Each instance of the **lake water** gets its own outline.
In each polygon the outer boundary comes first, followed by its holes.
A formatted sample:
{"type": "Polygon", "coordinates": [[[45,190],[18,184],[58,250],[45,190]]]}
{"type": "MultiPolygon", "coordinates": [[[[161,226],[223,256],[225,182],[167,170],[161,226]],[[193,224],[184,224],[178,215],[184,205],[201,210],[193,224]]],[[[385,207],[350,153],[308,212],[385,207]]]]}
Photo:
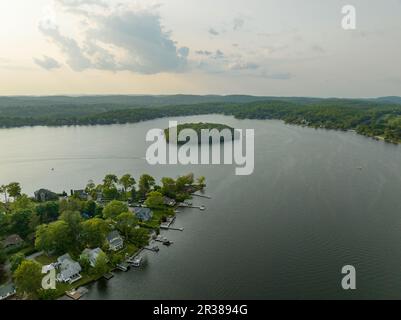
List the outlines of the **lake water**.
{"type": "Polygon", "coordinates": [[[136,177],[146,172],[158,178],[193,173],[207,177],[207,193],[212,199],[194,199],[194,203],[206,205],[207,210],[203,212],[193,209],[181,210],[174,225],[185,228],[184,232],[169,231],[162,234],[175,243],[169,248],[161,246],[159,254],[147,253],[147,266],[142,269],[117,274],[111,281],[101,281],[91,285],[86,299],[267,299],[290,298],[294,299],[323,298],[401,298],[401,147],[378,142],[352,133],[318,130],[286,125],[279,121],[237,120],[231,117],[214,115],[177,118],[181,122],[211,121],[227,124],[236,128],[255,128],[255,170],[252,176],[234,176],[234,166],[149,166],[144,159],[146,150],[145,135],[150,128],[167,128],[169,118],[128,125],[48,128],[44,127],[9,129],[0,130],[0,184],[19,180],[28,194],[42,187],[59,192],[84,187],[89,179],[99,182],[106,173],[122,174],[131,173],[136,177]],[[341,290],[341,268],[349,263],[357,268],[357,290],[350,292],[341,290]]]}

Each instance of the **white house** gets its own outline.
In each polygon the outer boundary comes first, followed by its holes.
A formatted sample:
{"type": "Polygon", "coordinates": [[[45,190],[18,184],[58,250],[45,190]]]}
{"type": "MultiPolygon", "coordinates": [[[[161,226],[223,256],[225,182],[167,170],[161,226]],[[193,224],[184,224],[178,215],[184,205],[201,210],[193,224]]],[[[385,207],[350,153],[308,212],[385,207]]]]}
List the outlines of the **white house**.
{"type": "Polygon", "coordinates": [[[82,252],[81,257],[86,255],[90,263],[91,267],[95,267],[97,259],[100,253],[103,253],[102,249],[98,248],[94,248],[96,249],[86,249],[82,252]]]}
{"type": "Polygon", "coordinates": [[[77,281],[81,279],[83,277],[79,274],[82,270],[80,264],[72,259],[69,254],[66,254],[58,258],[59,268],[59,273],[57,276],[57,280],[60,282],[65,282],[72,283],[77,281]]]}
{"type": "Polygon", "coordinates": [[[107,237],[107,239],[109,246],[110,250],[114,251],[118,251],[124,248],[124,243],[123,239],[117,230],[110,232],[107,237]]]}

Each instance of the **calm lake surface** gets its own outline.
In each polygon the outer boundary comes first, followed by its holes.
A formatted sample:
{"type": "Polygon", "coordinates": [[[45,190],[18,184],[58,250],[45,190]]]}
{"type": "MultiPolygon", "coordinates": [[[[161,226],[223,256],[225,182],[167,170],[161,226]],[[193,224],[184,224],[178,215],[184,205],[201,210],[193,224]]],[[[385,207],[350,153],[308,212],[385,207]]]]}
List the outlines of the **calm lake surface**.
{"type": "Polygon", "coordinates": [[[390,145],[350,133],[319,130],[286,125],[279,121],[238,120],[231,117],[213,115],[178,118],[179,122],[196,122],[205,121],[223,123],[238,128],[255,128],[255,170],[252,176],[235,176],[235,166],[149,166],[144,159],[147,146],[145,135],[150,128],[168,128],[168,118],[128,125],[48,128],[44,127],[9,129],[0,130],[0,183],[20,181],[26,193],[31,194],[38,188],[48,188],[57,192],[84,187],[89,179],[99,182],[106,173],[121,175],[128,172],[137,177],[145,172],[157,177],[182,175],[190,172],[207,177],[207,193],[212,199],[194,199],[194,203],[206,205],[207,210],[203,212],[194,209],[180,210],[175,226],[186,228],[184,232],[169,231],[162,234],[175,243],[169,248],[161,246],[159,254],[147,253],[147,266],[142,269],[117,274],[110,282],[100,281],[90,286],[90,292],[84,299],[267,299],[290,298],[294,299],[325,298],[401,298],[401,147],[390,145]],[[349,293],[341,289],[341,268],[349,263],[357,268],[357,290],[349,293]]]}

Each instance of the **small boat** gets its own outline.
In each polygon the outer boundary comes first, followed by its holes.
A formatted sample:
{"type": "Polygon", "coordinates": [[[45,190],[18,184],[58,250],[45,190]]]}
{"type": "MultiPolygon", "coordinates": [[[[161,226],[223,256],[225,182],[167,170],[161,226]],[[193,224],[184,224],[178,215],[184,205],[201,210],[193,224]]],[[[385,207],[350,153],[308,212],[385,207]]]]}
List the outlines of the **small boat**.
{"type": "Polygon", "coordinates": [[[134,267],[138,267],[136,268],[140,267],[143,261],[143,258],[142,257],[138,257],[134,259],[132,263],[133,268],[134,267]]]}
{"type": "Polygon", "coordinates": [[[200,205],[200,210],[202,211],[206,210],[206,208],[203,204],[201,207],[200,205]]]}
{"type": "Polygon", "coordinates": [[[163,243],[163,245],[168,246],[169,246],[173,243],[172,242],[168,240],[164,240],[163,243]]]}

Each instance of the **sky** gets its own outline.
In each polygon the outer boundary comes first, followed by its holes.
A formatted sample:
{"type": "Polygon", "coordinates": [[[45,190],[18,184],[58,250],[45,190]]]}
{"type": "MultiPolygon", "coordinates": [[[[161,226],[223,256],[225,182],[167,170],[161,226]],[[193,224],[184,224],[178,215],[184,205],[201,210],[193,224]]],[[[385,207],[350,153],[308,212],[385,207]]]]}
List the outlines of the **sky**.
{"type": "Polygon", "coordinates": [[[0,0],[0,95],[38,95],[129,94],[244,94],[271,96],[367,97],[401,95],[401,0],[209,0],[0,0]],[[356,8],[356,30],[344,30],[341,23],[343,19],[342,6],[351,4],[356,8]]]}

